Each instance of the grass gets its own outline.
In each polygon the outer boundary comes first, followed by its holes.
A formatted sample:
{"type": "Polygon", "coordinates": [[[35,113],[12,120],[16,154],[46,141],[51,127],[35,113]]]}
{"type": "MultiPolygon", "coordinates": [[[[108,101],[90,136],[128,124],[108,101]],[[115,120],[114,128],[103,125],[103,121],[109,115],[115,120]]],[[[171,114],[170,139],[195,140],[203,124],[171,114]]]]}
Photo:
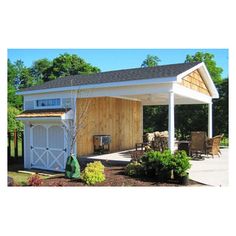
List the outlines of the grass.
{"type": "MultiPolygon", "coordinates": [[[[31,174],[17,172],[15,171],[8,171],[8,176],[12,178],[13,178],[15,184],[20,185],[27,185],[28,180],[31,175],[31,174]]],[[[38,175],[43,179],[49,178],[48,177],[48,176],[38,175]]]]}

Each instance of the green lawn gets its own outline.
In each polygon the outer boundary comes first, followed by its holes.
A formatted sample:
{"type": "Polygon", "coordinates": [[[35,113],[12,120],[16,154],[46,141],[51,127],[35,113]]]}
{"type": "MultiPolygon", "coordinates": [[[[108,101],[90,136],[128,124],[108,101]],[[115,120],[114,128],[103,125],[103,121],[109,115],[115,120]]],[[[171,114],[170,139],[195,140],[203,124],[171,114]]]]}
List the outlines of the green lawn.
{"type": "MultiPolygon", "coordinates": [[[[28,181],[28,178],[32,175],[30,174],[17,172],[15,171],[8,171],[8,176],[12,178],[13,178],[15,184],[16,183],[18,185],[26,185],[28,181]]],[[[39,176],[43,179],[49,178],[48,176],[40,175],[39,176]]]]}

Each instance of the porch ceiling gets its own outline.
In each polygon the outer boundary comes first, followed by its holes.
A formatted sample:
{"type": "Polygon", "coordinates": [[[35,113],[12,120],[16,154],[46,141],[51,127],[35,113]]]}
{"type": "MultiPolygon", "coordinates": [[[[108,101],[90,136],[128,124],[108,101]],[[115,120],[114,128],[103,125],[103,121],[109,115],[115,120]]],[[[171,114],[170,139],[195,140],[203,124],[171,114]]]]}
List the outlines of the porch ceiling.
{"type": "MultiPolygon", "coordinates": [[[[137,100],[141,101],[143,105],[168,105],[169,103],[169,94],[165,93],[160,93],[162,94],[147,94],[133,95],[125,96],[124,98],[137,100]]],[[[177,105],[181,105],[200,104],[204,104],[207,102],[202,101],[189,97],[184,96],[177,94],[175,94],[174,99],[174,103],[177,105]]]]}

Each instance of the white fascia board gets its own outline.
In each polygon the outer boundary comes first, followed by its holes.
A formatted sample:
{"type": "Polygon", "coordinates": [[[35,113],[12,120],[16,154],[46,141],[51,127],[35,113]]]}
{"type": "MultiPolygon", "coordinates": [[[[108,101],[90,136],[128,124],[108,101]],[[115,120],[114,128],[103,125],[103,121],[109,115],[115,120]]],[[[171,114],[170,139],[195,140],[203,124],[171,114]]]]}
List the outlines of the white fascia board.
{"type": "Polygon", "coordinates": [[[189,69],[183,72],[178,75],[177,76],[177,82],[181,82],[182,78],[186,76],[196,70],[203,66],[204,63],[202,62],[189,69]]]}
{"type": "Polygon", "coordinates": [[[119,97],[133,95],[149,94],[153,94],[168,93],[172,88],[172,83],[167,83],[169,84],[164,84],[144,85],[129,86],[123,87],[116,87],[104,88],[96,89],[89,91],[89,93],[88,94],[86,90],[81,91],[80,96],[80,98],[84,98],[101,97],[119,97]]]}
{"type": "Polygon", "coordinates": [[[22,118],[20,117],[15,119],[18,120],[19,120],[23,122],[32,121],[61,121],[62,119],[62,117],[22,117],[22,118]]]}
{"type": "Polygon", "coordinates": [[[111,97],[125,100],[136,101],[142,101],[139,99],[130,97],[126,96],[128,97],[124,96],[111,96],[111,97]]]}
{"type": "Polygon", "coordinates": [[[165,78],[156,78],[139,80],[135,80],[118,82],[105,83],[95,84],[84,85],[76,86],[64,87],[47,89],[37,90],[28,91],[24,91],[20,92],[21,91],[16,92],[17,95],[26,95],[44,93],[49,93],[67,91],[77,90],[92,89],[102,88],[119,87],[128,86],[139,85],[154,84],[167,83],[174,82],[178,79],[175,77],[167,77],[165,78]]]}
{"type": "Polygon", "coordinates": [[[183,97],[184,97],[196,100],[202,103],[208,104],[212,102],[212,97],[196,91],[185,87],[181,85],[177,84],[174,84],[173,87],[173,92],[183,97]]]}
{"type": "Polygon", "coordinates": [[[178,75],[177,76],[177,82],[181,82],[182,78],[183,78],[194,71],[198,69],[200,70],[200,73],[203,77],[204,82],[207,84],[208,89],[209,89],[212,96],[212,98],[219,98],[219,95],[217,90],[209,73],[206,67],[204,62],[202,62],[200,63],[186,71],[178,75]]]}
{"type": "Polygon", "coordinates": [[[44,99],[48,99],[61,98],[59,99],[68,98],[76,97],[76,91],[72,91],[70,92],[68,91],[64,91],[66,92],[60,91],[62,92],[48,92],[47,94],[43,93],[30,94],[24,95],[24,101],[29,101],[41,99],[43,98],[44,99]]]}
{"type": "Polygon", "coordinates": [[[201,71],[204,75],[205,73],[205,76],[203,76],[204,80],[206,83],[208,87],[209,89],[210,87],[210,91],[212,94],[212,98],[219,98],[219,94],[211,77],[209,73],[207,68],[206,67],[205,63],[204,62],[201,68],[200,69],[200,73],[201,71]]]}

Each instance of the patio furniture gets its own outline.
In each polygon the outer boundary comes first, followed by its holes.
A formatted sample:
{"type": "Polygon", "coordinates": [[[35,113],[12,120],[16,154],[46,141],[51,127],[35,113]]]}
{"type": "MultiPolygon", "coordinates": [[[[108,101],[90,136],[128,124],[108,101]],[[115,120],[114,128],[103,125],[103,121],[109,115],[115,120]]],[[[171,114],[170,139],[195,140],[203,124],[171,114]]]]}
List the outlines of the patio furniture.
{"type": "Polygon", "coordinates": [[[141,150],[141,151],[145,150],[145,147],[150,145],[148,144],[150,143],[145,142],[143,143],[136,143],[135,146],[136,151],[141,150]]]}
{"type": "Polygon", "coordinates": [[[206,147],[206,154],[208,155],[212,155],[212,159],[214,156],[214,155],[218,155],[219,157],[221,156],[220,145],[221,139],[223,138],[224,134],[219,135],[215,136],[214,137],[207,140],[206,147]]]}
{"type": "Polygon", "coordinates": [[[105,153],[109,153],[110,151],[110,144],[112,140],[111,137],[111,135],[94,135],[93,138],[94,150],[94,154],[100,153],[99,154],[105,153]]]}
{"type": "Polygon", "coordinates": [[[185,151],[187,155],[189,155],[189,151],[190,141],[184,140],[180,140],[182,141],[177,141],[178,149],[179,150],[184,150],[185,151]]]}
{"type": "Polygon", "coordinates": [[[206,132],[200,131],[194,131],[196,132],[191,132],[191,139],[189,147],[189,152],[190,156],[202,157],[202,154],[206,154],[206,143],[207,139],[206,132]]]}
{"type": "Polygon", "coordinates": [[[144,152],[144,150],[137,150],[135,151],[131,151],[130,154],[131,158],[131,162],[138,161],[139,161],[142,156],[143,156],[144,152]]]}

